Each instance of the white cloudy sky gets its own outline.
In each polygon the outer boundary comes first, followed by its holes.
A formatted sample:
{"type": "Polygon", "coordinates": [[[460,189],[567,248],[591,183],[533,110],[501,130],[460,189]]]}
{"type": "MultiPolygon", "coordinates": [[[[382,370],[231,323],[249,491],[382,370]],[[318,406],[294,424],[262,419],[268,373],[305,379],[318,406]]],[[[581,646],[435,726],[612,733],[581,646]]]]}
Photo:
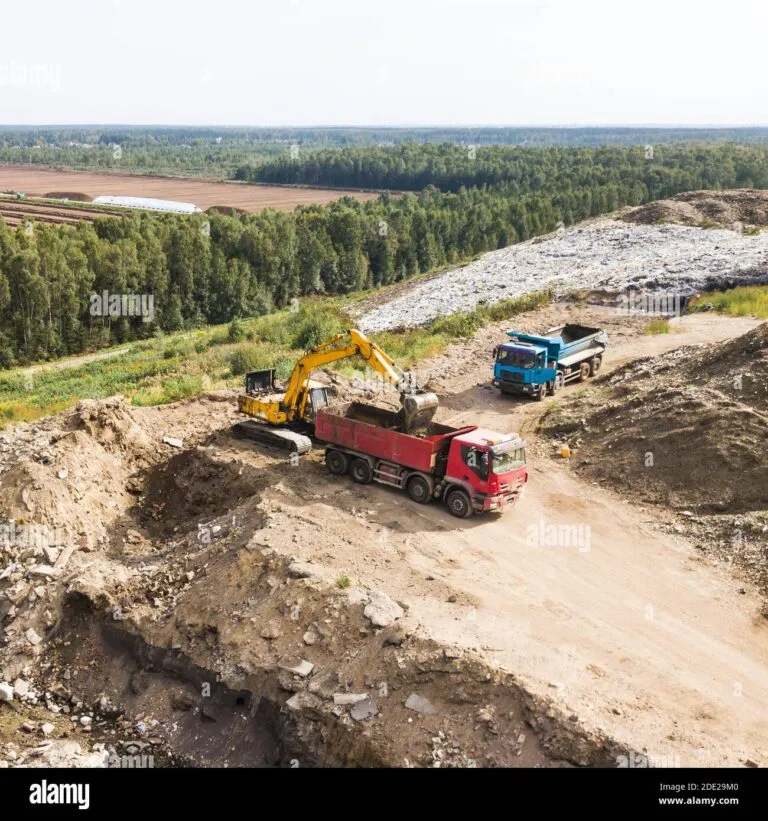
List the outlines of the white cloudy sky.
{"type": "Polygon", "coordinates": [[[768,124],[766,53],[768,49],[768,1],[760,0],[644,0],[626,4],[612,0],[216,0],[37,0],[3,4],[0,61],[0,123],[125,123],[293,125],[328,124],[768,124]]]}

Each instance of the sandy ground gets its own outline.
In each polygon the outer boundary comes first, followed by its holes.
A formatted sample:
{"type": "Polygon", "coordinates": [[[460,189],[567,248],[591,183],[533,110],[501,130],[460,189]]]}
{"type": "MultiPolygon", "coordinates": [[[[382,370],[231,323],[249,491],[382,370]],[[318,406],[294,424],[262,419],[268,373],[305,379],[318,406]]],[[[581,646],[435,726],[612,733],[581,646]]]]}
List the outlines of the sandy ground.
{"type": "Polygon", "coordinates": [[[341,190],[328,190],[272,186],[230,182],[211,182],[203,180],[107,174],[73,171],[62,171],[24,166],[0,165],[0,190],[24,191],[28,197],[41,196],[53,191],[69,191],[87,194],[93,198],[103,195],[146,197],[190,202],[205,210],[213,206],[232,206],[254,213],[264,209],[291,210],[300,204],[326,204],[347,195],[363,200],[375,198],[378,194],[341,190]]]}
{"type": "MultiPolygon", "coordinates": [[[[409,601],[413,613],[437,639],[476,648],[525,680],[530,689],[553,695],[588,724],[605,729],[615,739],[644,748],[649,755],[685,766],[732,766],[749,757],[765,760],[768,750],[768,719],[763,706],[768,698],[768,624],[759,614],[761,599],[723,571],[704,565],[691,544],[660,532],[657,512],[631,506],[610,492],[583,483],[553,462],[533,457],[527,494],[516,509],[495,520],[478,517],[460,526],[441,508],[389,503],[389,512],[376,518],[382,527],[411,534],[405,557],[410,568],[467,594],[468,605],[447,604],[417,590],[394,590],[409,601]],[[561,537],[548,545],[547,528],[553,525],[577,534],[576,545],[561,537]]],[[[548,404],[499,396],[477,385],[478,369],[453,381],[442,409],[459,404],[467,408],[443,414],[441,421],[480,423],[502,431],[519,430],[530,440],[534,421],[548,404]]],[[[752,320],[696,315],[673,321],[679,333],[652,337],[640,336],[608,349],[605,371],[633,357],[659,353],[680,345],[731,338],[759,324],[752,320]]],[[[363,489],[361,506],[390,495],[389,490],[363,489]]],[[[576,384],[565,392],[581,390],[576,384]]]]}
{"type": "MultiPolygon", "coordinates": [[[[161,408],[96,409],[71,439],[51,447],[52,462],[11,468],[0,483],[18,518],[34,503],[38,515],[51,511],[62,528],[75,528],[91,551],[77,550],[71,565],[99,595],[119,596],[125,614],[156,647],[175,640],[196,663],[220,671],[234,689],[247,688],[242,671],[266,664],[272,653],[263,632],[266,611],[283,625],[282,652],[298,653],[310,662],[344,672],[358,689],[384,673],[367,673],[383,659],[406,663],[377,649],[365,656],[359,642],[380,641],[356,620],[321,647],[300,638],[309,625],[288,615],[295,605],[309,611],[308,591],[271,580],[277,592],[266,597],[270,610],[252,610],[257,590],[259,554],[311,563],[313,577],[337,590],[337,580],[348,575],[351,593],[385,592],[405,607],[417,641],[434,640],[506,669],[526,692],[554,701],[578,725],[647,754],[654,764],[672,766],[744,766],[746,761],[768,764],[768,629],[760,593],[725,567],[712,565],[683,537],[668,531],[663,510],[637,506],[580,478],[550,458],[551,444],[536,438],[536,420],[551,403],[590,386],[574,385],[542,402],[503,397],[489,387],[492,347],[503,339],[504,324],[490,327],[419,368],[441,394],[440,422],[481,424],[502,431],[520,430],[527,440],[530,481],[522,502],[504,515],[457,520],[439,505],[420,506],[394,490],[327,475],[319,446],[297,465],[231,436],[235,396],[204,397],[161,408]],[[159,575],[175,580],[182,571],[194,570],[194,582],[152,582],[149,596],[138,579],[108,592],[116,579],[135,573],[138,560],[151,560],[159,575]],[[204,556],[196,529],[215,523],[231,531],[204,556]],[[138,501],[130,490],[139,465],[150,465],[146,487],[138,501]],[[163,435],[183,439],[183,452],[160,444],[163,435]],[[70,477],[54,481],[64,466],[70,477]]],[[[605,372],[629,359],[685,345],[737,337],[758,323],[701,313],[673,321],[677,333],[652,337],[641,334],[646,320],[589,308],[555,305],[516,319],[514,325],[534,331],[568,320],[606,326],[611,342],[604,363],[605,372]]],[[[398,740],[408,727],[399,692],[393,701],[381,700],[381,717],[368,726],[398,740]]],[[[419,737],[431,738],[460,694],[449,678],[428,694],[440,711],[419,737]]],[[[434,678],[432,662],[419,662],[422,672],[403,686],[423,687],[434,678]]],[[[330,624],[328,613],[307,614],[320,625],[330,624]]],[[[476,724],[473,711],[464,711],[468,728],[476,724]]],[[[28,426],[32,451],[38,437],[28,426]]]]}

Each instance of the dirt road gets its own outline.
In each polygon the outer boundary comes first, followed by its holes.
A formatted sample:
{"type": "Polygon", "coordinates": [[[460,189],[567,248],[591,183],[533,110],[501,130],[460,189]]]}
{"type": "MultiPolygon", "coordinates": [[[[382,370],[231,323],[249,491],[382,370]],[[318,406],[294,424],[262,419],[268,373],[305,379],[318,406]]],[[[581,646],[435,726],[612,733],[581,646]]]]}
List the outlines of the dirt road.
{"type": "MultiPolygon", "coordinates": [[[[768,622],[758,615],[761,601],[755,593],[741,588],[731,575],[703,563],[693,545],[661,532],[655,512],[634,508],[603,489],[582,483],[550,460],[533,458],[527,494],[517,509],[496,520],[476,519],[461,527],[437,506],[417,508],[411,505],[377,517],[379,525],[411,534],[404,558],[420,578],[431,577],[464,594],[456,604],[430,595],[413,578],[401,593],[411,605],[411,612],[439,640],[476,648],[523,679],[533,689],[555,697],[582,720],[670,765],[737,766],[747,758],[765,761],[768,754],[768,622]]],[[[442,404],[456,407],[448,422],[478,421],[500,430],[530,430],[547,402],[516,401],[477,386],[478,370],[454,381],[455,394],[442,404]]],[[[608,349],[606,370],[628,359],[685,344],[726,338],[747,332],[756,322],[701,314],[675,321],[680,333],[635,339],[608,349]]],[[[385,491],[373,488],[364,495],[372,503],[385,491]]]]}

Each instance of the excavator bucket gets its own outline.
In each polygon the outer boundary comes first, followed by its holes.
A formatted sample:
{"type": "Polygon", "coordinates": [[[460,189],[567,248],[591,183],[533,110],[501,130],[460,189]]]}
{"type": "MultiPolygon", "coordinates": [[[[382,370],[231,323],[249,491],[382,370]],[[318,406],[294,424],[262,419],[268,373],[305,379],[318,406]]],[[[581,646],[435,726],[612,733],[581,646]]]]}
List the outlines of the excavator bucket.
{"type": "Polygon", "coordinates": [[[436,394],[429,392],[406,394],[401,395],[403,427],[406,432],[416,431],[428,426],[432,420],[438,408],[438,398],[436,394]]]}

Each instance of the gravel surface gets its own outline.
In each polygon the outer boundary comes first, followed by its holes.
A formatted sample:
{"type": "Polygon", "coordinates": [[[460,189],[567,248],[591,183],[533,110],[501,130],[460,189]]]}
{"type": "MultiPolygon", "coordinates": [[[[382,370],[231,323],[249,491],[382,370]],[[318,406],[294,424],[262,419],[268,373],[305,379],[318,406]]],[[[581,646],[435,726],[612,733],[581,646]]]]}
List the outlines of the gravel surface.
{"type": "Polygon", "coordinates": [[[594,290],[621,293],[633,288],[671,292],[683,297],[726,283],[747,284],[768,280],[768,232],[748,236],[731,230],[711,230],[678,225],[634,225],[613,219],[603,218],[550,236],[532,240],[490,253],[462,268],[453,269],[414,286],[406,292],[366,313],[359,321],[360,327],[367,332],[422,325],[439,316],[474,309],[479,304],[490,303],[549,287],[559,296],[571,291],[594,290]]]}

